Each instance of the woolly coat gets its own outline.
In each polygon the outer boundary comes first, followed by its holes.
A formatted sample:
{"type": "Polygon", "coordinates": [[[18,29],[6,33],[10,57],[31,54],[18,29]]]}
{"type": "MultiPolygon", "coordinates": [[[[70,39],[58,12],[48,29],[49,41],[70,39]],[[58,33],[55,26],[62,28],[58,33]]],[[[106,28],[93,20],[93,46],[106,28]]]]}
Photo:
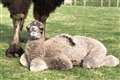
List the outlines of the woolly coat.
{"type": "MultiPolygon", "coordinates": [[[[34,46],[31,47],[31,51],[25,53],[25,54],[27,53],[28,57],[32,57],[31,60],[31,61],[35,59],[36,57],[39,62],[38,58],[41,59],[46,62],[47,68],[56,68],[56,66],[65,69],[70,69],[75,65],[81,65],[86,68],[97,68],[103,66],[107,66],[111,67],[116,66],[119,64],[119,60],[115,57],[111,55],[108,55],[107,57],[107,50],[105,46],[99,41],[95,39],[89,37],[81,36],[71,36],[67,34],[62,34],[57,36],[56,36],[47,40],[46,41],[42,40],[35,41],[35,43],[33,43],[34,41],[31,43],[34,45],[36,44],[37,46],[38,47],[34,46]],[[62,60],[62,58],[63,59],[62,63],[60,63],[60,65],[56,64],[54,64],[54,61],[58,62],[62,60]],[[61,64],[65,64],[67,64],[63,66],[63,65],[61,66],[61,64]],[[34,48],[36,47],[36,49],[34,48]],[[61,60],[59,60],[60,58],[61,60]],[[32,53],[33,52],[35,53],[32,53]]],[[[24,63],[24,60],[21,59],[21,63],[24,63]]],[[[27,46],[29,46],[28,44],[27,46]]],[[[39,64],[38,62],[37,64],[39,64]]]]}

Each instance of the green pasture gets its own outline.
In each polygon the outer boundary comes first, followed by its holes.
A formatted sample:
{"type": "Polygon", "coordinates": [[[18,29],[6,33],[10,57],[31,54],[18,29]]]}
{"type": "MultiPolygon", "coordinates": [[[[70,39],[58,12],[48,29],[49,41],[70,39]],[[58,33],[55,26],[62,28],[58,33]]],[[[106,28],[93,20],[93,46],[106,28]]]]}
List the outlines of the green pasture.
{"type": "MultiPolygon", "coordinates": [[[[47,36],[50,37],[54,36],[61,33],[68,33],[72,35],[79,35],[92,37],[97,39],[104,43],[108,50],[108,54],[111,54],[119,58],[120,60],[120,8],[115,8],[109,7],[111,8],[103,7],[91,7],[71,6],[61,6],[60,8],[56,8],[58,9],[53,13],[50,16],[47,21],[46,30],[47,36]]],[[[5,57],[5,51],[7,47],[8,49],[8,44],[10,41],[12,34],[12,22],[10,18],[9,19],[9,14],[8,10],[0,5],[0,11],[1,9],[0,18],[0,80],[120,80],[120,65],[114,68],[103,67],[98,69],[87,69],[77,66],[72,69],[67,71],[55,70],[48,70],[40,72],[31,72],[27,69],[20,65],[19,60],[19,58],[14,58],[10,59],[5,57]]],[[[28,25],[32,20],[34,20],[32,16],[32,9],[30,9],[29,13],[24,26],[28,25]]],[[[25,26],[22,34],[22,38],[24,39],[28,39],[26,38],[27,36],[26,29],[25,26]]],[[[24,46],[24,44],[26,43],[22,43],[23,48],[24,46]]]]}

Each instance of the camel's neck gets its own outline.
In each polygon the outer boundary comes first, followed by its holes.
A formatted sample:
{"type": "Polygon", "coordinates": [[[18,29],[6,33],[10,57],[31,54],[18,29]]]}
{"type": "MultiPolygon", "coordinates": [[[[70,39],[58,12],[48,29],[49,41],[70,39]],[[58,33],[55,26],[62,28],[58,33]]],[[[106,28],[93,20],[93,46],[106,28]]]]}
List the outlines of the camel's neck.
{"type": "Polygon", "coordinates": [[[32,42],[37,42],[41,43],[45,41],[45,39],[37,39],[35,40],[29,40],[32,42]]]}
{"type": "Polygon", "coordinates": [[[36,45],[43,44],[45,40],[45,38],[43,37],[39,38],[41,39],[31,40],[31,39],[27,41],[31,44],[36,45]]]}
{"type": "Polygon", "coordinates": [[[31,56],[31,60],[32,59],[36,57],[43,57],[45,54],[44,43],[45,39],[43,38],[35,40],[29,40],[27,46],[30,46],[28,48],[30,56],[31,56]]]}

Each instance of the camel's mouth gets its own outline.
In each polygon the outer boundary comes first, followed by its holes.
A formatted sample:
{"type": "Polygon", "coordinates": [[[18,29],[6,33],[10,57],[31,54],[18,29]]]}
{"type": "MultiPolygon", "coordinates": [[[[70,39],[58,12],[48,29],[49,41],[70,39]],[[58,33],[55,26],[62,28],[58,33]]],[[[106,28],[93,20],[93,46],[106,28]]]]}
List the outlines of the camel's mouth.
{"type": "Polygon", "coordinates": [[[31,39],[29,40],[36,40],[41,39],[33,36],[29,38],[31,39]]]}
{"type": "Polygon", "coordinates": [[[31,40],[36,40],[41,38],[43,34],[40,32],[42,30],[31,30],[33,31],[29,31],[29,36],[31,40]]]}

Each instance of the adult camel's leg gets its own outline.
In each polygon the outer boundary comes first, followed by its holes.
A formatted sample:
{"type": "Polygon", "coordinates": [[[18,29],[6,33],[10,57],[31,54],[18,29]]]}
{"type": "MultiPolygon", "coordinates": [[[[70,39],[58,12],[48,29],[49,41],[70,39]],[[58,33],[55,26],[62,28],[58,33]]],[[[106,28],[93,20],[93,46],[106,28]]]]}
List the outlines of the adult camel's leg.
{"type": "Polygon", "coordinates": [[[15,16],[14,14],[12,18],[13,22],[13,27],[14,25],[13,30],[13,35],[11,43],[10,42],[9,47],[6,51],[6,56],[9,57],[15,57],[15,54],[18,54],[20,57],[24,51],[20,46],[20,33],[21,33],[24,22],[24,21],[26,14],[16,14],[15,16]]]}
{"type": "Polygon", "coordinates": [[[43,29],[44,33],[43,36],[45,36],[45,33],[46,21],[49,15],[45,13],[43,13],[44,11],[44,9],[42,10],[39,5],[38,6],[35,2],[34,4],[34,11],[33,9],[34,13],[33,11],[34,15],[34,18],[39,21],[43,23],[44,25],[44,31],[43,29]]]}
{"type": "Polygon", "coordinates": [[[11,0],[11,3],[9,0],[5,0],[8,2],[6,6],[8,9],[10,13],[13,23],[13,35],[12,40],[9,46],[9,47],[6,51],[6,56],[9,57],[15,57],[16,55],[14,54],[18,54],[20,57],[21,55],[24,51],[21,47],[20,44],[20,34],[22,30],[25,18],[26,18],[28,11],[29,8],[31,3],[31,0],[11,0]]]}
{"type": "MultiPolygon", "coordinates": [[[[46,25],[46,21],[49,16],[51,12],[55,12],[53,11],[62,4],[63,1],[64,3],[64,0],[33,0],[34,6],[34,18],[39,21],[43,22],[44,26],[46,25]]],[[[44,36],[45,34],[45,27],[44,29],[44,36]]]]}

